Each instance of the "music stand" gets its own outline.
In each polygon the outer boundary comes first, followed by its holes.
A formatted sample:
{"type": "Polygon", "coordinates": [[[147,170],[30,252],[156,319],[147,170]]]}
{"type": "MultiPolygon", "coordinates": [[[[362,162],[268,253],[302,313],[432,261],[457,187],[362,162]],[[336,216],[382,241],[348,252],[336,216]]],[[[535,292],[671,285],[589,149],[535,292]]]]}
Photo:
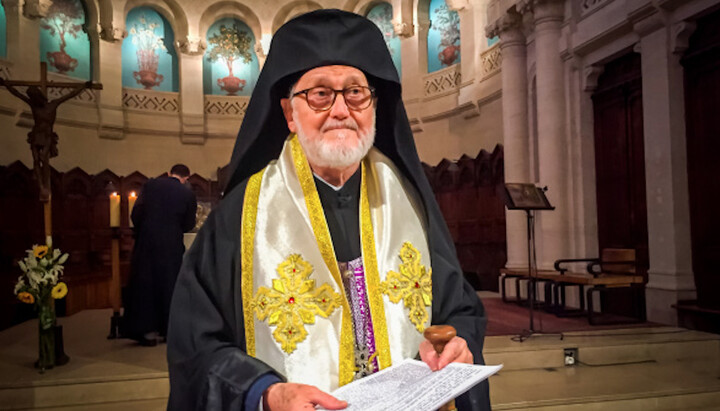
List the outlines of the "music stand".
{"type": "MultiPolygon", "coordinates": [[[[529,288],[528,286],[529,316],[529,329],[524,330],[512,340],[522,342],[532,336],[541,334],[548,335],[559,335],[562,340],[564,335],[555,333],[545,334],[534,329],[534,314],[537,277],[537,268],[535,248],[534,217],[534,211],[539,210],[554,210],[555,208],[549,202],[545,194],[547,187],[540,188],[530,183],[506,183],[504,193],[506,206],[508,210],[525,210],[527,218],[528,264],[529,288]]],[[[518,288],[515,292],[519,294],[520,290],[518,288]]]]}

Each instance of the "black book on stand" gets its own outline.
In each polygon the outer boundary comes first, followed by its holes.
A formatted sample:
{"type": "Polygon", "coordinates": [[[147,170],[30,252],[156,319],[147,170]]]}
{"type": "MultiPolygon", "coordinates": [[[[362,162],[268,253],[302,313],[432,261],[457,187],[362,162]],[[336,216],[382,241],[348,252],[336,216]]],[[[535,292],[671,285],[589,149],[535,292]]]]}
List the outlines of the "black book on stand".
{"type": "MultiPolygon", "coordinates": [[[[564,336],[560,333],[543,333],[542,330],[536,330],[534,323],[534,314],[537,276],[537,268],[535,248],[534,217],[534,212],[538,210],[554,210],[555,208],[549,202],[545,194],[547,187],[538,187],[530,183],[505,183],[504,197],[505,203],[508,210],[522,210],[526,212],[527,219],[528,279],[530,283],[528,289],[530,291],[528,296],[529,306],[529,328],[524,330],[512,340],[521,342],[535,335],[559,336],[561,340],[564,336]]],[[[519,294],[519,289],[515,291],[519,294]]]]}

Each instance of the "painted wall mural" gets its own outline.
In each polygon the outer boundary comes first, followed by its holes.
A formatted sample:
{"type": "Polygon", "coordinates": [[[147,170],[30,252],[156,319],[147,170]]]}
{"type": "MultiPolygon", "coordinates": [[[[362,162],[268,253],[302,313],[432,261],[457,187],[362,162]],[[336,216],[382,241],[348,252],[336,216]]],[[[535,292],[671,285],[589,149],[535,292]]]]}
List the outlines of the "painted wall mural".
{"type": "Polygon", "coordinates": [[[255,51],[255,38],[250,28],[242,21],[232,18],[224,18],[214,23],[207,32],[207,49],[203,61],[203,85],[205,94],[234,96],[239,95],[250,96],[253,90],[259,74],[259,64],[255,51]]]}
{"type": "Polygon", "coordinates": [[[428,72],[433,72],[452,65],[460,63],[461,59],[460,48],[460,20],[459,15],[456,11],[449,9],[444,0],[431,0],[429,7],[430,29],[428,32],[427,44],[428,48],[428,72]]]}
{"type": "Polygon", "coordinates": [[[149,7],[138,7],[129,12],[126,19],[126,27],[128,31],[128,36],[122,43],[122,81],[123,87],[132,88],[142,88],[148,90],[178,92],[178,70],[177,55],[173,45],[174,41],[174,33],[169,23],[156,11],[149,7]]]}
{"type": "Polygon", "coordinates": [[[370,9],[366,17],[375,23],[382,32],[394,64],[401,78],[401,44],[400,39],[395,32],[392,22],[393,14],[393,10],[391,4],[387,3],[379,3],[370,9]]]}
{"type": "Polygon", "coordinates": [[[6,16],[4,6],[0,2],[0,58],[4,58],[7,57],[7,39],[6,16]]]}
{"type": "Polygon", "coordinates": [[[91,50],[89,38],[85,30],[86,20],[86,14],[83,3],[79,0],[54,0],[47,13],[40,23],[40,60],[48,63],[48,70],[76,78],[87,80],[91,80],[91,50]]]}

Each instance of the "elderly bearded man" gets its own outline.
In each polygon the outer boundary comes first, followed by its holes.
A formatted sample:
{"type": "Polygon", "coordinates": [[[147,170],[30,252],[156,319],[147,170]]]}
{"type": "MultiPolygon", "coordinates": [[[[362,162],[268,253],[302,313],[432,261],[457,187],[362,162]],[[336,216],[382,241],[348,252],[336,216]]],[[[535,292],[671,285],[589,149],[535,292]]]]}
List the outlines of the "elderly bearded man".
{"type": "MultiPolygon", "coordinates": [[[[277,31],[242,125],[231,163],[233,173],[220,206],[211,214],[186,257],[173,297],[168,353],[171,387],[169,409],[243,409],[288,410],[314,408],[342,409],[347,405],[326,393],[342,385],[418,354],[434,370],[453,362],[482,363],[482,346],[486,321],[480,301],[462,275],[450,237],[421,166],[401,98],[401,85],[381,33],[368,19],[338,10],[321,10],[294,18],[277,31]],[[451,324],[459,332],[438,358],[422,332],[429,324],[451,324]]],[[[489,409],[488,384],[484,382],[457,399],[458,409],[489,409]]]]}

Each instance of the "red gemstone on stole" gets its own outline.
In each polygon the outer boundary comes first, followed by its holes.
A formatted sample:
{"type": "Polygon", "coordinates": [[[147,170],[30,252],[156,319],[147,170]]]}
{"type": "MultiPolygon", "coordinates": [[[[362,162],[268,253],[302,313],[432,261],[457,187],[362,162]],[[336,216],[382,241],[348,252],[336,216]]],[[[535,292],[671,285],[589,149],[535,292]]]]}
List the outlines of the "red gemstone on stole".
{"type": "Polygon", "coordinates": [[[290,297],[288,301],[289,304],[294,304],[295,300],[294,297],[290,297]]]}
{"type": "Polygon", "coordinates": [[[420,286],[418,282],[415,282],[415,288],[420,288],[420,286]]]}

